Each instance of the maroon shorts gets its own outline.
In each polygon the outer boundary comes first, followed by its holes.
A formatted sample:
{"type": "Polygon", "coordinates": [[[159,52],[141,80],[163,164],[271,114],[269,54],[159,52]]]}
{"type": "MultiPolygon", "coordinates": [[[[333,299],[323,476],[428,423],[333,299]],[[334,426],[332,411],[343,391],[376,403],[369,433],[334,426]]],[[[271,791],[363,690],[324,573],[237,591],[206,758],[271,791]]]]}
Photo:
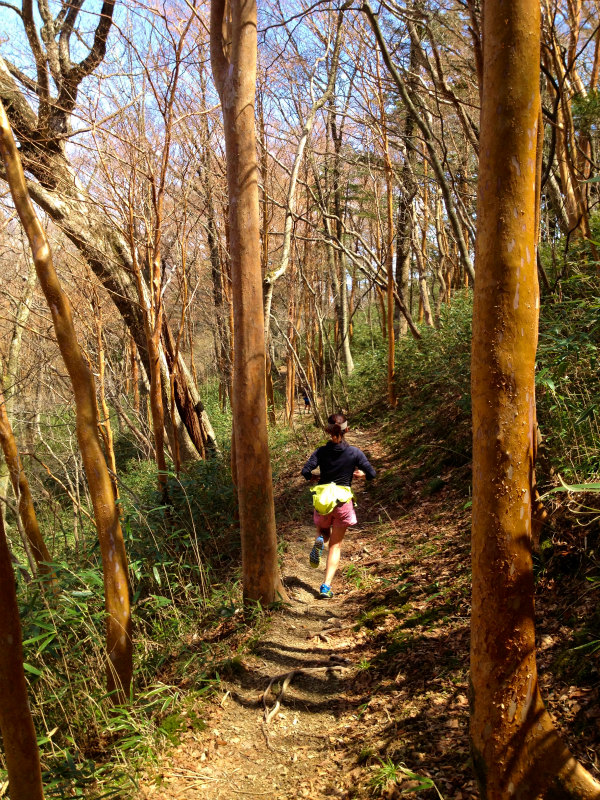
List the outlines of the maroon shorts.
{"type": "Polygon", "coordinates": [[[337,527],[348,527],[356,524],[357,520],[352,500],[350,498],[346,503],[337,506],[330,514],[324,515],[319,514],[315,508],[313,516],[315,525],[320,528],[330,528],[333,524],[337,527]]]}

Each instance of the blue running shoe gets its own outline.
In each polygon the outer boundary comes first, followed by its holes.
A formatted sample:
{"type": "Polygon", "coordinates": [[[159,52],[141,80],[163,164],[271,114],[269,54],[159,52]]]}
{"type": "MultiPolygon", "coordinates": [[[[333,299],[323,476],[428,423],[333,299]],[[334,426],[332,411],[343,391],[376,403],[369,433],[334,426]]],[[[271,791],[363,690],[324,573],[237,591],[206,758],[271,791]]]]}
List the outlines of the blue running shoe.
{"type": "Polygon", "coordinates": [[[321,584],[319,592],[321,598],[327,599],[331,599],[334,595],[331,589],[331,587],[325,584],[321,584]]]}
{"type": "Polygon", "coordinates": [[[312,568],[317,568],[319,565],[324,546],[324,540],[322,536],[318,536],[315,541],[309,555],[309,563],[312,568]]]}

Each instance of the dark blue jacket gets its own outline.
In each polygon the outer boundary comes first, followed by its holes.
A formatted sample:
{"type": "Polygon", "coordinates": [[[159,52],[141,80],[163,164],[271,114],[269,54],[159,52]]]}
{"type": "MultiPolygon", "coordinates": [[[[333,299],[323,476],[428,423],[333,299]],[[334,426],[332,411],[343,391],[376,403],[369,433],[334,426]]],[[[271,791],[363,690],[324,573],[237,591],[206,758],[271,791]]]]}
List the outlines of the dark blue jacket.
{"type": "Polygon", "coordinates": [[[351,486],[354,470],[358,468],[364,472],[368,480],[374,479],[376,473],[364,454],[359,448],[349,445],[343,440],[338,445],[331,441],[314,451],[302,469],[301,473],[308,481],[312,477],[311,472],[319,466],[320,470],[319,484],[332,483],[343,486],[351,486]]]}

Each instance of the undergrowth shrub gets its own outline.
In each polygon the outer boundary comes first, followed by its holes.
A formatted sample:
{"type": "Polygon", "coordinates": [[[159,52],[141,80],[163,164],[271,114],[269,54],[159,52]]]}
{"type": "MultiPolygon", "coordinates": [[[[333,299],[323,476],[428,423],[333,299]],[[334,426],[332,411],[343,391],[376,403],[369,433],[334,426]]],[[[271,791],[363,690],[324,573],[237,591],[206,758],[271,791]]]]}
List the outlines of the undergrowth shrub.
{"type": "Polygon", "coordinates": [[[556,299],[548,298],[542,308],[536,381],[538,389],[538,418],[546,452],[542,463],[547,462],[569,482],[591,481],[600,475],[600,374],[598,368],[600,341],[600,281],[591,274],[580,274],[561,283],[561,295],[556,299]]]}
{"type": "Polygon", "coordinates": [[[99,543],[90,520],[80,531],[81,540],[76,550],[72,540],[55,542],[56,571],[62,592],[55,598],[46,598],[37,579],[25,579],[26,572],[19,570],[18,592],[32,710],[40,741],[47,797],[121,797],[135,774],[135,764],[150,757],[173,734],[173,717],[192,696],[197,698],[214,688],[222,649],[202,641],[201,632],[219,625],[223,618],[235,614],[242,597],[237,577],[240,549],[229,461],[216,458],[194,464],[179,476],[169,475],[169,507],[158,501],[155,464],[131,459],[120,476],[122,526],[129,560],[133,618],[135,697],[130,706],[113,708],[105,693],[105,625],[104,592],[99,543]],[[184,679],[189,688],[184,698],[178,687],[184,679]],[[169,713],[172,718],[165,731],[162,721],[169,713]]]}
{"type": "Polygon", "coordinates": [[[211,378],[203,383],[201,389],[201,395],[203,404],[210,419],[217,441],[219,447],[226,458],[230,450],[231,440],[231,427],[232,423],[231,410],[229,403],[227,401],[224,410],[219,399],[219,381],[215,378],[211,378]]]}
{"type": "Polygon", "coordinates": [[[355,315],[353,325],[353,334],[351,342],[351,348],[355,366],[354,370],[347,380],[347,390],[350,398],[351,410],[359,410],[365,419],[369,413],[369,409],[375,398],[379,398],[385,395],[386,387],[386,373],[387,355],[386,344],[382,337],[380,325],[373,325],[373,321],[368,319],[364,311],[355,315]]]}
{"type": "MultiPolygon", "coordinates": [[[[384,342],[378,342],[378,357],[367,365],[359,356],[358,365],[349,382],[353,406],[358,406],[355,419],[365,424],[377,418],[381,425],[381,437],[414,479],[436,479],[448,467],[463,466],[470,461],[470,397],[469,390],[470,372],[471,298],[469,292],[456,292],[451,305],[442,307],[441,330],[420,326],[421,339],[417,340],[409,333],[396,343],[396,384],[398,407],[391,412],[385,403],[387,350],[384,342]]],[[[380,476],[374,491],[393,496],[399,479],[398,470],[394,469],[380,476]]]]}

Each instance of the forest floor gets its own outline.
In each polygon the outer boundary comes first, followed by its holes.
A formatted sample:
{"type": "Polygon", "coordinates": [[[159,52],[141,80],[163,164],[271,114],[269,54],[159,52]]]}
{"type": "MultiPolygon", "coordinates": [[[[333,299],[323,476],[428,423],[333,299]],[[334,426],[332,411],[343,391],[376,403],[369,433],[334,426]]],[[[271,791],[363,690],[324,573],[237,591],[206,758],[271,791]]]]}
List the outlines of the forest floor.
{"type": "MultiPolygon", "coordinates": [[[[201,798],[212,800],[243,798],[395,798],[418,791],[420,797],[464,800],[478,797],[469,761],[468,730],[468,673],[470,576],[468,487],[469,465],[451,467],[434,482],[406,480],[404,488],[385,494],[371,486],[356,486],[359,524],[346,535],[333,600],[318,598],[323,569],[310,569],[307,557],[315,536],[308,505],[301,524],[294,520],[292,499],[307,491],[298,469],[279,478],[278,530],[285,543],[283,574],[290,601],[280,610],[266,615],[253,638],[224,670],[212,700],[197,710],[204,722],[201,730],[191,721],[157,766],[141,776],[139,799],[201,798]],[[275,678],[268,700],[269,709],[284,686],[285,676],[291,677],[274,717],[267,723],[262,695],[275,678]]],[[[576,589],[558,599],[552,577],[538,577],[540,681],[551,711],[560,717],[570,744],[589,769],[599,766],[593,750],[599,739],[598,652],[588,657],[585,671],[572,666],[572,621],[556,611],[558,606],[575,608],[577,617],[597,611],[593,596],[576,589]]],[[[376,438],[352,431],[348,440],[366,450],[380,477],[397,468],[376,438]]],[[[213,635],[237,648],[235,624],[226,619],[213,635]]]]}

